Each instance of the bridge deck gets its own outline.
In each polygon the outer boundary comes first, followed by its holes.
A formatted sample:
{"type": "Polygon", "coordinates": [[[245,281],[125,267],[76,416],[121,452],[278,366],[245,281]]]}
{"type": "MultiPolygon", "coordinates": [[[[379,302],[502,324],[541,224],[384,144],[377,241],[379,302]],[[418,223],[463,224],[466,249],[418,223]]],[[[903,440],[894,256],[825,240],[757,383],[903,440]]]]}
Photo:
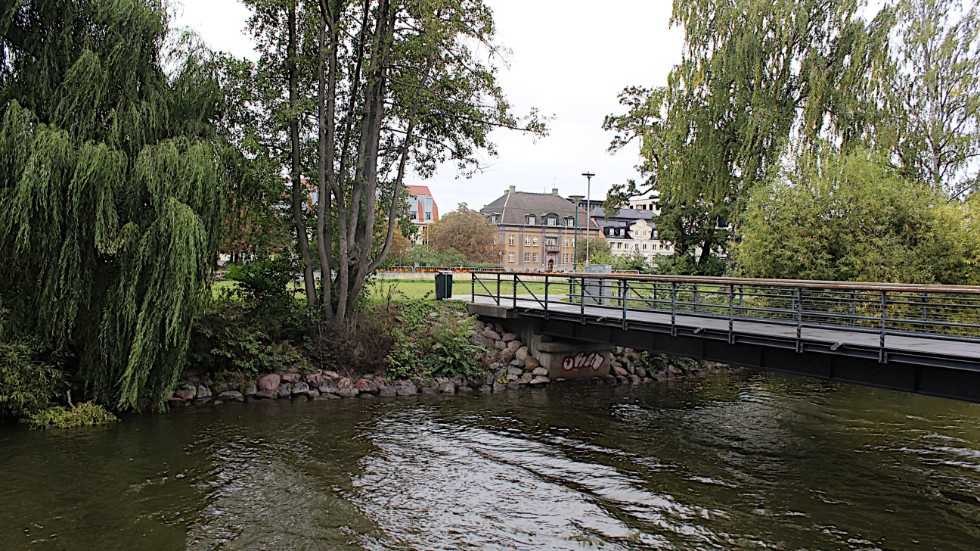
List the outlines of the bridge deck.
{"type": "MultiPolygon", "coordinates": [[[[975,367],[980,371],[980,343],[947,340],[926,336],[914,336],[886,333],[884,350],[889,353],[908,353],[924,356],[952,358],[974,362],[975,367]]],[[[842,327],[804,325],[799,336],[801,340],[845,347],[879,350],[880,336],[878,332],[854,330],[842,327]]],[[[797,326],[761,321],[750,321],[737,319],[732,322],[731,330],[735,335],[785,339],[789,341],[797,340],[797,326]]],[[[615,307],[585,306],[584,311],[581,305],[548,301],[547,313],[568,316],[581,316],[593,320],[622,320],[622,309],[615,307]]],[[[729,320],[725,318],[677,313],[673,324],[678,327],[725,332],[729,332],[729,320]]],[[[630,309],[627,323],[670,327],[672,323],[670,312],[664,312],[630,309]]],[[[517,297],[515,310],[534,315],[544,315],[546,311],[542,304],[533,299],[517,297]]],[[[471,303],[492,306],[498,306],[493,297],[477,296],[472,298],[471,303]]],[[[505,298],[499,306],[506,308],[515,308],[515,303],[512,298],[505,298]]]]}

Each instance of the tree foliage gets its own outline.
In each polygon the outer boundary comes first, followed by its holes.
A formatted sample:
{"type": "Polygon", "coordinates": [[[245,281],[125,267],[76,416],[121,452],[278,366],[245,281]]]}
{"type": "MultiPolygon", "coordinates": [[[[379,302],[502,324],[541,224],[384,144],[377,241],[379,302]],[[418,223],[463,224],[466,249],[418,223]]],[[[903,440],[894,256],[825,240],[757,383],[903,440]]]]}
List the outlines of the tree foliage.
{"type": "Polygon", "coordinates": [[[603,127],[616,133],[610,149],[617,150],[633,140],[640,139],[642,162],[639,168],[647,180],[614,186],[609,195],[613,202],[656,188],[660,191],[661,223],[657,224],[662,236],[672,241],[679,256],[701,251],[697,264],[708,264],[713,253],[723,251],[742,218],[746,199],[755,186],[771,177],[791,140],[811,145],[820,139],[833,139],[848,147],[863,140],[877,116],[867,109],[881,94],[873,77],[887,67],[885,55],[891,12],[885,9],[871,22],[861,16],[864,0],[829,2],[821,0],[674,0],[672,23],[684,28],[685,46],[682,61],[672,69],[665,87],[653,89],[629,87],[619,97],[628,112],[607,118],[603,127]]]}
{"type": "Polygon", "coordinates": [[[975,227],[975,212],[970,216],[966,203],[947,203],[943,195],[921,182],[905,180],[885,160],[862,149],[843,155],[830,148],[822,152],[805,154],[795,168],[785,170],[768,185],[759,187],[752,196],[742,230],[743,238],[735,252],[740,273],[748,277],[917,283],[980,284],[980,236],[975,227]]]}
{"type": "Polygon", "coordinates": [[[896,133],[896,151],[907,176],[923,181],[953,200],[976,190],[980,181],[977,161],[980,157],[980,6],[975,4],[964,10],[961,0],[902,0],[898,5],[896,66],[891,87],[891,112],[896,133]]]}
{"type": "Polygon", "coordinates": [[[229,180],[241,180],[239,156],[218,131],[224,98],[214,57],[186,38],[168,49],[166,4],[150,0],[21,0],[0,8],[0,162],[0,290],[13,321],[50,349],[67,351],[75,358],[79,375],[89,396],[126,410],[162,402],[175,383],[186,356],[192,319],[206,286],[225,218],[229,180]]]}
{"type": "Polygon", "coordinates": [[[460,204],[457,210],[446,214],[430,228],[430,242],[434,249],[441,252],[453,250],[463,254],[469,263],[494,263],[500,261],[500,252],[495,244],[497,232],[496,227],[481,214],[468,208],[466,204],[460,204]]]}
{"type": "Polygon", "coordinates": [[[293,191],[293,217],[299,255],[303,263],[307,302],[329,321],[341,322],[354,312],[368,275],[381,264],[389,251],[401,209],[403,182],[409,168],[425,177],[443,162],[455,162],[465,174],[477,167],[477,151],[495,152],[488,133],[499,126],[541,133],[544,127],[533,117],[522,120],[514,116],[496,81],[494,31],[491,11],[479,0],[324,0],[317,2],[294,0],[248,0],[256,12],[251,24],[263,55],[255,70],[256,100],[269,113],[263,136],[268,148],[280,148],[283,165],[288,167],[293,191]],[[315,216],[310,217],[300,209],[303,178],[316,182],[315,216]],[[321,281],[314,281],[313,263],[320,265],[321,281]]]}

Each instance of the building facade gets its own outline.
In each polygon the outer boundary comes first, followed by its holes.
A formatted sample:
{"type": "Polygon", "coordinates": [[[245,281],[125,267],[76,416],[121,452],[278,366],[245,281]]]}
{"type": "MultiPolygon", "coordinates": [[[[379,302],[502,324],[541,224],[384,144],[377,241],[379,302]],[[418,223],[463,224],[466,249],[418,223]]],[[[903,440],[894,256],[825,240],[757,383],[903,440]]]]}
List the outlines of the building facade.
{"type": "Polygon", "coordinates": [[[656,226],[656,213],[647,209],[619,209],[615,215],[607,217],[602,209],[594,209],[591,214],[610,246],[611,254],[615,256],[629,256],[639,253],[649,262],[658,255],[668,255],[673,254],[673,246],[668,242],[660,239],[656,226]]]}
{"type": "Polygon", "coordinates": [[[497,228],[497,245],[501,255],[500,262],[504,269],[511,271],[571,271],[579,267],[575,261],[575,244],[577,239],[585,239],[588,231],[591,239],[602,239],[601,232],[586,210],[561,197],[555,188],[551,194],[518,192],[515,186],[511,186],[503,195],[480,210],[497,228]]]}
{"type": "Polygon", "coordinates": [[[406,186],[409,197],[409,217],[415,227],[415,244],[420,245],[427,245],[429,241],[429,230],[431,225],[439,220],[439,214],[438,207],[430,191],[427,186],[413,185],[406,186]]]}

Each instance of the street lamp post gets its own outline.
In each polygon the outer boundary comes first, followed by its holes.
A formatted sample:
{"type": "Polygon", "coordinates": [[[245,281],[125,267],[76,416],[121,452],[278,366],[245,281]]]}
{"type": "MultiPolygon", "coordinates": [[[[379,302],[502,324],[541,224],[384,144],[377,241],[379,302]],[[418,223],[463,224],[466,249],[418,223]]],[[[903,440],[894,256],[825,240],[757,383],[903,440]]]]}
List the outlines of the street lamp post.
{"type": "Polygon", "coordinates": [[[577,272],[577,252],[579,219],[578,214],[579,216],[578,208],[583,196],[579,195],[572,195],[568,198],[573,201],[575,205],[575,220],[573,244],[573,272],[577,272]]]}
{"type": "MultiPolygon", "coordinates": [[[[590,252],[589,248],[591,223],[591,178],[596,175],[588,171],[581,174],[587,178],[587,204],[586,211],[587,215],[586,226],[586,258],[585,262],[587,268],[590,264],[590,252]]],[[[576,217],[576,223],[578,222],[577,215],[576,217]]]]}

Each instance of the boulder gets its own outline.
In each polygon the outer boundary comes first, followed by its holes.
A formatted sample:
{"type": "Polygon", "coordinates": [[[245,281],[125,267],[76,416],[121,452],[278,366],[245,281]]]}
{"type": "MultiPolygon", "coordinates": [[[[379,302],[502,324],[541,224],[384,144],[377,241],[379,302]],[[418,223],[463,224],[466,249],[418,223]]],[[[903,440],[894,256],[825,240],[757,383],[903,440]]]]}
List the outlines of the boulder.
{"type": "Polygon", "coordinates": [[[413,396],[418,395],[419,391],[416,385],[409,381],[405,381],[395,386],[397,396],[413,396]]]}
{"type": "Polygon", "coordinates": [[[501,337],[500,333],[489,328],[486,328],[481,334],[488,339],[495,341],[500,341],[501,337]]]}
{"type": "Polygon", "coordinates": [[[173,393],[173,397],[179,399],[183,401],[191,401],[194,397],[194,391],[187,389],[178,389],[173,393]]]}
{"type": "Polygon", "coordinates": [[[551,382],[547,376],[538,376],[534,378],[528,383],[532,386],[539,386],[547,384],[551,382]]]}
{"type": "Polygon", "coordinates": [[[618,377],[627,377],[630,375],[628,371],[622,367],[620,366],[615,366],[614,364],[613,369],[613,373],[618,377]]]}
{"type": "Polygon", "coordinates": [[[540,362],[536,358],[529,356],[525,361],[525,367],[532,370],[540,366],[540,362]]]}
{"type": "Polygon", "coordinates": [[[501,340],[505,341],[505,342],[509,343],[513,341],[517,341],[519,337],[516,333],[505,333],[501,336],[501,340]]]}
{"type": "Polygon", "coordinates": [[[444,394],[456,394],[456,386],[453,382],[449,381],[448,382],[444,382],[439,385],[439,391],[444,394]]]}
{"type": "Polygon", "coordinates": [[[515,357],[516,356],[516,352],[521,348],[522,348],[522,344],[518,341],[509,341],[511,342],[507,342],[507,349],[510,350],[515,353],[515,357]]]}
{"type": "Polygon", "coordinates": [[[293,396],[304,395],[309,392],[310,388],[308,384],[304,382],[299,382],[294,384],[292,388],[291,393],[293,396]]]}
{"type": "Polygon", "coordinates": [[[542,367],[538,367],[533,370],[532,373],[535,377],[545,377],[549,374],[548,370],[542,367]]]}
{"type": "Polygon", "coordinates": [[[639,377],[635,375],[630,375],[628,378],[631,385],[637,385],[641,383],[642,379],[639,377]]]}
{"type": "Polygon", "coordinates": [[[169,407],[174,408],[184,407],[188,405],[188,402],[176,397],[170,397],[167,402],[169,407]]]}
{"type": "Polygon", "coordinates": [[[260,390],[252,396],[256,399],[269,399],[274,400],[278,398],[278,390],[260,390]]]}
{"type": "Polygon", "coordinates": [[[259,377],[257,381],[258,390],[263,391],[277,390],[281,382],[281,377],[277,374],[266,374],[259,377]]]}
{"type": "Polygon", "coordinates": [[[397,388],[393,386],[384,386],[379,389],[379,395],[383,397],[393,397],[397,395],[397,388]]]}
{"type": "Polygon", "coordinates": [[[359,391],[352,386],[346,386],[348,387],[339,388],[336,393],[339,396],[343,398],[352,398],[358,395],[359,391]]]}
{"type": "Polygon", "coordinates": [[[248,397],[254,396],[258,391],[257,385],[254,383],[250,383],[246,389],[244,393],[245,396],[248,397]]]}
{"type": "Polygon", "coordinates": [[[373,395],[379,393],[379,388],[377,384],[372,380],[366,378],[362,378],[357,380],[354,384],[354,388],[356,388],[360,394],[369,394],[373,395]]]}
{"type": "Polygon", "coordinates": [[[206,386],[202,385],[198,385],[196,392],[196,398],[199,400],[210,400],[213,396],[211,390],[206,386]]]}
{"type": "Polygon", "coordinates": [[[519,379],[518,380],[519,383],[529,383],[534,377],[535,376],[531,373],[523,373],[519,379]]]}
{"type": "Polygon", "coordinates": [[[515,358],[524,362],[528,361],[529,355],[529,351],[527,346],[521,346],[515,353],[515,358]]]}
{"type": "Polygon", "coordinates": [[[232,401],[239,402],[244,402],[245,399],[241,392],[230,390],[222,392],[218,395],[218,399],[224,402],[228,402],[232,401]]]}
{"type": "Polygon", "coordinates": [[[635,371],[635,375],[641,378],[646,378],[647,374],[646,370],[642,367],[636,367],[635,371]]]}
{"type": "Polygon", "coordinates": [[[282,382],[293,384],[299,382],[302,378],[301,374],[296,372],[286,372],[281,375],[282,382]]]}
{"type": "Polygon", "coordinates": [[[319,373],[311,373],[306,375],[304,379],[306,383],[308,383],[311,388],[315,388],[319,386],[323,379],[323,376],[319,373]]]}
{"type": "Polygon", "coordinates": [[[493,388],[491,385],[487,384],[482,384],[478,389],[479,392],[483,394],[488,394],[493,392],[493,388]]]}
{"type": "Polygon", "coordinates": [[[292,386],[290,383],[284,383],[279,386],[278,392],[278,396],[281,398],[285,398],[291,396],[292,386]]]}
{"type": "Polygon", "coordinates": [[[510,363],[514,358],[515,351],[508,349],[503,349],[498,355],[498,359],[501,363],[505,365],[510,363]]]}
{"type": "Polygon", "coordinates": [[[492,388],[492,392],[497,393],[503,392],[507,387],[508,386],[500,382],[494,382],[492,388]]]}

